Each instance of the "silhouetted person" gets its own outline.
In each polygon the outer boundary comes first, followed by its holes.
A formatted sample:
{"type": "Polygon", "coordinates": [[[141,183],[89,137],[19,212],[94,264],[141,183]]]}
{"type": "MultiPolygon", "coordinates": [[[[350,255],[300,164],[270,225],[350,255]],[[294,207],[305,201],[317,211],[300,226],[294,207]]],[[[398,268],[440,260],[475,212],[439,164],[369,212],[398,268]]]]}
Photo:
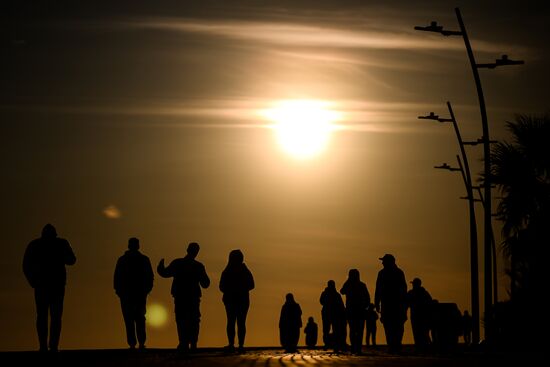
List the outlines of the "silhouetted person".
{"type": "Polygon", "coordinates": [[[351,269],[348,274],[348,278],[340,291],[340,293],[346,296],[346,313],[350,331],[350,335],[351,353],[360,353],[361,349],[366,310],[370,302],[370,296],[366,284],[360,280],[360,272],[356,269],[351,269]]]}
{"type": "Polygon", "coordinates": [[[280,333],[280,342],[285,351],[291,353],[296,352],[300,334],[300,330],[302,326],[302,318],[301,320],[302,311],[300,305],[295,301],[292,293],[288,293],[286,296],[286,301],[282,307],[280,315],[279,325],[280,333]]]}
{"type": "Polygon", "coordinates": [[[63,305],[66,281],[66,265],[72,265],[76,262],[76,258],[68,241],[62,238],[58,238],[56,230],[53,225],[48,224],[43,227],[41,237],[29,242],[25,252],[23,262],[23,271],[30,285],[34,290],[37,316],[36,323],[40,351],[47,351],[49,346],[50,351],[58,351],[62,322],[63,305]],[[48,312],[50,316],[49,344],[48,341],[48,312]]]}
{"type": "Polygon", "coordinates": [[[322,306],[321,315],[322,313],[322,326],[324,349],[332,348],[336,351],[342,350],[345,346],[346,334],[346,319],[344,302],[341,295],[336,289],[334,280],[328,280],[327,286],[321,294],[320,298],[320,302],[322,306]]]}
{"type": "Polygon", "coordinates": [[[145,348],[146,334],[145,320],[147,295],[152,291],[154,275],[149,258],[140,252],[139,238],[130,238],[128,242],[128,250],[118,260],[115,268],[114,277],[114,288],[116,293],[119,297],[126,330],[127,342],[131,349],[135,348],[137,342],[139,342],[139,349],[145,348]]]}
{"type": "Polygon", "coordinates": [[[314,322],[314,318],[313,317],[309,317],[306,325],[304,329],[306,345],[309,348],[313,348],[317,345],[318,333],[318,325],[314,322]]]}
{"type": "Polygon", "coordinates": [[[190,350],[196,350],[199,332],[200,318],[200,299],[202,295],[201,288],[208,288],[210,284],[210,280],[206,273],[205,268],[203,264],[195,260],[200,248],[198,243],[193,242],[188,245],[187,254],[184,258],[179,258],[172,261],[167,268],[164,264],[164,259],[160,260],[157,269],[158,274],[164,278],[173,277],[173,282],[171,288],[171,293],[174,299],[177,330],[179,341],[178,350],[184,352],[190,350]]]}
{"type": "Polygon", "coordinates": [[[378,314],[373,303],[370,303],[366,311],[366,345],[369,346],[369,345],[376,346],[377,321],[379,318],[378,314]]]}
{"type": "Polygon", "coordinates": [[[255,288],[254,280],[251,272],[244,263],[244,257],[242,252],[238,249],[230,252],[228,263],[221,276],[219,287],[223,295],[222,300],[225,307],[227,318],[227,326],[226,328],[228,340],[227,350],[234,350],[235,334],[235,323],[237,324],[238,330],[238,335],[239,351],[243,350],[246,332],[246,320],[250,302],[249,299],[249,291],[255,288]]]}
{"type": "Polygon", "coordinates": [[[462,318],[463,336],[464,342],[467,346],[471,345],[472,340],[472,336],[473,320],[471,316],[467,310],[465,310],[463,314],[462,318]]]}
{"type": "Polygon", "coordinates": [[[393,354],[401,350],[404,329],[404,324],[407,318],[407,304],[406,300],[407,296],[407,285],[403,271],[397,267],[394,256],[390,254],[386,254],[382,258],[383,269],[379,271],[377,278],[375,294],[375,306],[377,311],[381,312],[381,321],[383,325],[389,350],[393,354]]]}
{"type": "Polygon", "coordinates": [[[462,315],[456,303],[444,303],[433,301],[432,304],[432,337],[434,346],[440,351],[445,352],[453,351],[457,346],[459,337],[462,333],[462,315]]]}
{"type": "Polygon", "coordinates": [[[412,289],[407,292],[407,303],[410,310],[410,318],[416,350],[421,352],[426,350],[427,347],[431,344],[430,335],[430,329],[432,306],[432,298],[428,291],[423,286],[420,278],[414,278],[412,282],[412,289]]]}

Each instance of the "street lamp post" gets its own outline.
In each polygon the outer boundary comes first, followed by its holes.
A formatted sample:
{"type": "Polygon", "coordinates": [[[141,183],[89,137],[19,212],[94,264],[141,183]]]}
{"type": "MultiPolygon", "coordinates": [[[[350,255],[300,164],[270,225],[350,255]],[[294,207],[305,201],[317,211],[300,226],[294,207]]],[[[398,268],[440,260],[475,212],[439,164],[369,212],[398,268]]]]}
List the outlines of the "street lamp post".
{"type": "MultiPolygon", "coordinates": [[[[470,242],[470,272],[471,308],[473,328],[472,329],[472,340],[474,344],[479,343],[480,336],[479,321],[480,317],[479,312],[479,293],[478,250],[477,227],[475,213],[473,189],[471,175],[467,155],[465,149],[465,143],[462,139],[458,125],[450,102],[446,102],[451,118],[441,118],[433,112],[426,116],[419,116],[418,119],[425,119],[434,120],[442,123],[447,122],[452,122],[461,153],[464,166],[457,155],[457,157],[466,189],[469,206],[470,242]]],[[[453,171],[458,170],[446,165],[435,167],[453,171]]],[[[470,145],[474,145],[478,143],[467,143],[470,145]]]]}
{"type": "MultiPolygon", "coordinates": [[[[455,8],[456,15],[461,31],[447,30],[433,20],[429,26],[418,26],[414,27],[415,30],[439,33],[445,36],[462,36],[470,62],[477,92],[483,132],[482,138],[484,163],[484,176],[485,180],[484,189],[484,294],[484,314],[487,322],[491,314],[492,298],[492,276],[491,249],[492,237],[491,188],[490,179],[491,175],[490,148],[490,139],[487,115],[484,97],[478,69],[483,68],[493,69],[499,66],[510,65],[519,65],[525,63],[520,60],[512,60],[508,58],[508,55],[504,55],[493,63],[481,64],[477,64],[475,59],[459,8],[455,8]]],[[[486,325],[485,330],[485,338],[490,339],[491,328],[486,325]]]]}

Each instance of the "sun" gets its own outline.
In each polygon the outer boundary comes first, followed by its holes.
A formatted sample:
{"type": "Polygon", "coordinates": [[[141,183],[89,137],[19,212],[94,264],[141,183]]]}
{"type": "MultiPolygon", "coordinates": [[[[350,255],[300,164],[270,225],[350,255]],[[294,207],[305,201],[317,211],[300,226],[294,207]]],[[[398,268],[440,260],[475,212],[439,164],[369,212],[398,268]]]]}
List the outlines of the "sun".
{"type": "Polygon", "coordinates": [[[265,117],[274,122],[273,128],[276,133],[278,142],[284,151],[296,158],[301,159],[306,159],[314,157],[318,155],[327,147],[331,133],[335,128],[333,123],[339,119],[339,114],[335,111],[330,109],[331,104],[329,102],[317,100],[287,100],[278,102],[274,107],[263,112],[265,117]]]}

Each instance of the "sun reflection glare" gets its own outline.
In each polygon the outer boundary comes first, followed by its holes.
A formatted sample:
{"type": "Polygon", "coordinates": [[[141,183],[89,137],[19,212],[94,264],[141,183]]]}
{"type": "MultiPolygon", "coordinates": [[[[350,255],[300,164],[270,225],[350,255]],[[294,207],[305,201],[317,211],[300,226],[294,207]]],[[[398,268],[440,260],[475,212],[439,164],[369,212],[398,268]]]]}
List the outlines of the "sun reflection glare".
{"type": "Polygon", "coordinates": [[[168,313],[167,312],[166,307],[158,303],[154,303],[147,306],[146,320],[148,324],[154,327],[161,327],[165,325],[167,321],[168,317],[168,313]]]}

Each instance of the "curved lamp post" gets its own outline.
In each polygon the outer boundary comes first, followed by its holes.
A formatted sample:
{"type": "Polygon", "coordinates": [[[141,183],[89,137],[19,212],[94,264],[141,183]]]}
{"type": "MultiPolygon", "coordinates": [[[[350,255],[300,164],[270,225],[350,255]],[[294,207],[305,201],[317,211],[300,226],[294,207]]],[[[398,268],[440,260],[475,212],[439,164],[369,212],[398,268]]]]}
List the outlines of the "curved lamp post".
{"type": "MultiPolygon", "coordinates": [[[[492,306],[492,272],[491,247],[492,239],[491,188],[490,181],[491,173],[490,169],[491,165],[490,160],[490,139],[487,115],[484,97],[478,69],[483,68],[493,69],[499,66],[512,65],[519,65],[525,63],[520,60],[510,60],[507,55],[504,55],[493,63],[481,64],[476,63],[469,39],[462,18],[459,8],[455,8],[456,17],[461,31],[450,30],[446,30],[434,20],[427,26],[418,26],[414,27],[415,30],[439,33],[444,36],[462,36],[470,62],[477,92],[482,124],[483,135],[481,141],[483,144],[485,186],[484,184],[484,300],[484,313],[486,317],[490,315],[492,306]]],[[[485,326],[485,338],[490,340],[490,327],[485,326]]]]}
{"type": "Polygon", "coordinates": [[[465,149],[465,144],[470,145],[477,145],[477,142],[463,142],[458,125],[450,102],[446,102],[451,118],[442,118],[431,111],[429,115],[417,117],[421,119],[435,120],[441,123],[452,122],[462,156],[462,162],[459,156],[457,156],[460,168],[454,168],[445,163],[445,164],[433,168],[446,169],[452,171],[460,171],[462,175],[466,190],[469,207],[470,241],[470,273],[471,307],[473,328],[472,329],[472,340],[475,344],[479,343],[480,336],[479,321],[480,317],[479,312],[479,293],[478,250],[477,227],[475,215],[473,188],[470,170],[468,160],[465,149]]]}

